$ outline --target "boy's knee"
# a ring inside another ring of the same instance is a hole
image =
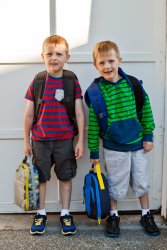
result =
[[[68,181],[75,177],[76,175],[76,168],[77,170],[76,164],[70,164],[70,166],[67,166],[62,169],[64,170],[58,171],[57,172],[55,168],[55,171],[56,175],[59,180],[62,181]]]
[[[139,187],[141,188],[135,189],[133,191],[136,197],[140,197],[148,193],[149,187],[149,185],[145,186],[140,187],[142,186]]]
[[[116,200],[120,201],[125,199],[127,195],[127,190],[118,190],[113,188],[113,189],[109,191],[109,195],[111,200]]]
[[[57,176],[58,180],[59,180],[64,183],[69,182],[67,181],[72,181],[70,180],[76,176],[76,173],[74,174],[71,175],[71,174],[67,176],[66,174],[59,176]]]

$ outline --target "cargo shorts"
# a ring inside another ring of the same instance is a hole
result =
[[[147,171],[147,163],[146,154],[143,149],[135,151],[122,152],[105,149],[104,148],[105,169],[107,173],[106,177],[108,182],[110,199],[115,200],[121,200],[125,199],[127,194],[129,185],[131,186],[133,192],[136,197],[140,197],[144,195],[148,191],[149,187],[149,179]]]
[[[77,166],[74,149],[73,146],[73,139],[66,139],[68,140],[50,141],[32,141],[33,159],[33,164],[38,167],[39,173],[39,181],[41,182],[45,182],[51,179],[51,170],[52,166],[54,166],[54,170],[56,175],[59,180],[64,181],[70,180],[76,176],[76,172]]]

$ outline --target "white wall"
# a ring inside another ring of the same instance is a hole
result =
[[[65,67],[73,70],[77,74],[84,93],[86,89],[92,81],[98,74],[92,64],[92,50],[95,43],[104,40],[114,40],[118,45],[123,58],[123,68],[129,74],[133,74],[144,81],[144,87],[149,94],[154,114],[156,126],[155,135],[155,144],[153,152],[148,155],[151,186],[150,193],[150,204],[152,209],[157,209],[161,206],[163,143],[164,114],[165,64],[165,51],[166,15],[165,11],[166,5],[166,0],[83,0],[58,0],[42,1],[24,0],[6,1],[0,0],[0,23],[2,30],[1,35],[4,39],[0,40],[0,117],[0,173],[0,212],[22,212],[14,205],[13,196],[13,182],[16,168],[23,158],[23,114],[25,105],[24,96],[27,88],[36,73],[44,69],[44,65],[41,64],[40,56],[41,46],[43,39],[50,34],[57,33],[66,37],[71,46],[71,58],[69,64]],[[87,172],[90,166],[89,159],[89,153],[86,146],[86,152],[84,158],[78,162],[78,173],[73,182],[73,191],[71,207],[73,211],[84,211],[82,189],[84,176]],[[53,173],[51,180],[48,184],[46,207],[48,211],[59,211],[60,207],[58,183],[56,178]],[[120,210],[139,209],[138,201],[134,197],[129,189],[128,199],[124,202],[120,202]],[[86,114],[88,108],[85,106]],[[7,13],[11,15],[9,19]]]

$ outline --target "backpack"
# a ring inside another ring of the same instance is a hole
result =
[[[61,101],[65,106],[70,121],[73,125],[75,129],[75,134],[78,134],[78,130],[77,125],[75,114],[75,97],[76,87],[75,82],[77,79],[76,75],[71,71],[67,70],[63,70],[63,75],[62,77],[63,81],[64,97]],[[34,79],[34,86],[33,84],[34,90],[34,117],[33,124],[37,123],[36,122],[39,110],[42,103],[42,99],[44,91],[46,78],[47,73],[46,71],[42,71],[37,74]]]
[[[106,131],[107,133],[108,125],[108,115],[106,105],[103,98],[101,91],[99,87],[99,82],[102,77],[99,77],[94,80],[87,90],[84,97],[85,97],[85,101],[89,108],[91,103],[99,122],[101,132],[102,136]],[[141,120],[142,109],[144,104],[145,98],[144,90],[142,86],[142,81],[141,81],[134,77],[130,75],[126,75],[123,70],[119,67],[118,72],[121,76],[127,80],[132,89],[134,93],[136,105],[136,110],[139,121]]]
[[[99,225],[101,220],[102,219],[106,218],[109,214],[110,208],[110,200],[109,195],[108,184],[106,178],[102,172],[101,174],[100,165],[101,164],[96,164],[96,174],[94,171],[94,166],[93,164],[88,174],[85,176],[84,181],[83,193],[85,206],[86,213],[89,218],[93,219],[98,220]]]
[[[25,156],[25,157],[21,163],[16,170],[16,172],[14,184],[14,200],[16,204],[17,205],[22,209],[25,211],[36,210],[39,208],[39,177],[38,168],[32,164],[32,157],[28,156],[30,157]]]

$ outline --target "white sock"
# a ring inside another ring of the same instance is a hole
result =
[[[142,216],[146,215],[148,211],[149,213],[150,211],[149,207],[148,209],[142,209]]]
[[[69,210],[67,209],[62,209],[61,212],[61,216],[69,215]]]
[[[37,214],[44,215],[46,215],[46,213],[45,209],[41,209],[43,210],[37,210]]]
[[[118,210],[110,210],[110,216],[113,216],[115,214],[117,217],[118,215]]]

